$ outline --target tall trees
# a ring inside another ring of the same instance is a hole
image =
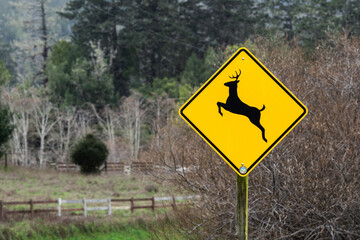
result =
[[[110,68],[110,72],[114,81],[113,83],[117,91],[122,95],[127,95],[129,92],[129,83],[128,79],[124,79],[124,75],[126,75],[126,70],[130,70],[130,66],[123,67],[124,62],[128,59],[123,59],[121,55],[130,55],[132,54],[128,51],[132,49],[130,41],[119,37],[119,32],[126,28],[126,22],[120,20],[125,19],[124,12],[127,10],[123,0],[113,0],[109,1],[101,0],[95,0],[91,1],[85,0],[72,0],[67,3],[65,11],[61,13],[61,16],[76,21],[72,28],[74,42],[81,47],[82,54],[86,57],[88,57],[91,50],[90,42],[99,43],[105,55],[104,56]],[[128,48],[121,47],[120,43],[127,40]]]
[[[12,4],[19,9],[23,26],[23,30],[25,33],[22,38],[16,41],[15,45],[17,49],[17,60],[23,64],[30,66],[30,69],[24,70],[23,74],[28,74],[29,70],[31,73],[31,77],[33,81],[44,86],[47,85],[48,80],[45,74],[46,65],[49,51],[49,47],[50,33],[48,25],[48,17],[49,19],[48,6],[49,0],[12,0]],[[23,62],[19,60],[24,59]]]
[[[291,40],[295,37],[295,33],[298,27],[298,20],[301,16],[301,6],[304,5],[304,1],[292,0],[272,0],[267,3],[270,11],[271,11],[271,18],[272,28],[278,31],[282,31],[287,38],[287,39]]]
[[[8,0],[0,0],[0,7],[1,5],[0,12],[0,61],[2,61],[7,69],[10,71],[11,75],[15,75],[15,63],[11,56],[13,52],[13,48],[11,47],[11,43],[16,37],[16,29],[14,26],[13,22],[16,21],[12,18],[15,18],[14,13],[15,12],[10,5]]]
[[[255,32],[256,23],[260,23],[262,19],[260,18],[256,19],[258,13],[255,5],[256,1],[244,0],[234,0],[218,1],[206,0],[204,2],[207,19],[206,20],[207,24],[206,31],[211,42],[212,46],[224,45],[225,46],[245,41],[249,36]]]
[[[237,43],[245,40],[263,26],[263,21],[256,19],[262,12],[259,3],[247,0],[207,1],[194,0],[188,1],[162,0],[154,0],[146,1],[142,0],[132,1],[113,0],[109,1],[101,0],[71,0],[61,15],[76,22],[73,27],[73,40],[82,48],[84,53],[89,54],[90,41],[99,42],[101,49],[103,50],[113,78],[116,91],[122,95],[128,93],[129,84],[134,83],[136,79],[141,83],[152,84],[155,78],[176,77],[179,81],[179,76],[184,69],[186,60],[193,52],[201,57],[205,56],[206,49],[210,46],[219,46]]]
[[[104,52],[97,46],[92,44],[89,60],[82,57],[78,57],[76,47],[74,44],[64,41],[60,41],[55,45],[47,66],[47,75],[49,79],[49,84],[50,96],[52,100],[60,105],[66,105],[79,106],[85,103],[92,103],[98,106],[103,106],[114,101],[114,89],[108,66],[105,59]]]

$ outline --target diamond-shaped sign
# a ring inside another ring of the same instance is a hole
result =
[[[178,111],[182,117],[240,176],[246,176],[307,114],[307,108],[263,65],[245,48],[240,48]]]

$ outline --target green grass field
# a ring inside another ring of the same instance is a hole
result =
[[[126,228],[121,230],[113,231],[115,232],[101,233],[102,232],[94,233],[81,233],[65,239],[72,240],[97,240],[95,239],[104,240],[146,240],[151,238],[152,234],[150,231],[140,227],[128,227]],[[44,240],[59,240],[64,238],[57,238],[45,237]]]

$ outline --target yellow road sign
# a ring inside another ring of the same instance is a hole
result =
[[[240,48],[179,110],[180,115],[226,162],[241,176],[246,176],[307,114],[307,108],[258,60],[245,48]]]

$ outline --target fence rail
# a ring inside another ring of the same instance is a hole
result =
[[[26,201],[22,201],[8,202],[0,201],[0,220],[5,219],[7,215],[20,214],[30,214],[32,217],[36,214],[57,212],[57,216],[61,217],[63,212],[71,212],[82,211],[84,216],[87,216],[88,211],[107,211],[107,215],[111,215],[113,210],[129,210],[133,213],[137,209],[150,209],[154,212],[156,208],[164,208],[171,207],[175,210],[179,206],[194,205],[194,201],[199,200],[201,196],[180,196],[178,197],[172,196],[170,197],[162,197],[140,198],[118,199],[113,199],[109,198],[103,199],[83,199],[67,200],[59,198],[58,200],[36,201],[32,200]],[[29,210],[10,210],[4,207],[9,206],[16,206],[19,205],[29,205]],[[51,209],[35,209],[34,205],[50,205],[53,204],[58,204]],[[64,204],[80,204],[82,207],[74,208],[64,208]],[[119,206],[114,203],[123,203],[125,202],[129,202],[131,206]],[[93,204],[106,204],[106,206],[88,206]],[[145,202],[147,205],[136,205],[136,202]],[[175,201],[184,201],[179,203]]]
[[[100,171],[102,172],[106,172],[110,173],[111,172],[123,174],[147,174],[153,172],[153,171],[155,167],[153,163],[151,162],[133,162],[127,165],[122,162],[105,162],[105,164],[101,167]],[[66,162],[58,162],[55,166],[59,171],[68,172],[80,171],[80,167],[72,163]]]

